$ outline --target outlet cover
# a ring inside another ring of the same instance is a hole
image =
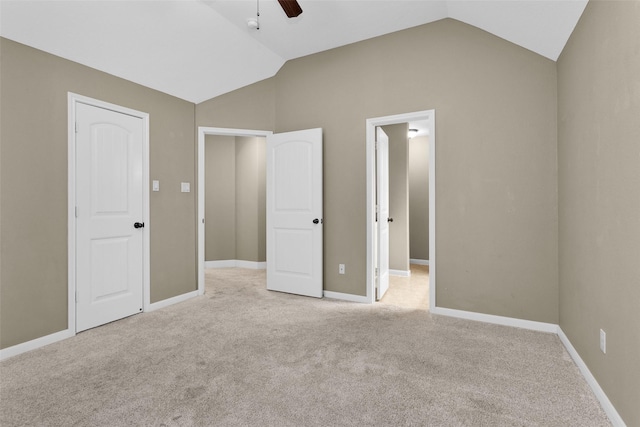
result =
[[[339,274],[344,275],[345,273],[345,264],[339,264]]]

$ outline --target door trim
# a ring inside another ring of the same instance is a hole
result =
[[[233,136],[248,137],[265,137],[274,133],[272,131],[208,127],[198,126],[197,174],[197,231],[198,235],[197,254],[198,259],[197,264],[197,280],[198,284],[197,291],[198,295],[203,295],[205,291],[205,222],[205,140],[207,135]]]
[[[375,127],[417,121],[424,121],[428,122],[430,134],[429,143],[429,264],[429,310],[433,311],[436,306],[436,247],[435,243],[436,233],[436,215],[435,164],[436,154],[435,109],[423,111],[366,119],[366,171],[367,191],[366,195],[367,211],[366,285],[366,302],[375,303],[375,252],[373,247],[376,230],[375,215],[375,182],[376,176]]]
[[[142,142],[143,158],[143,169],[142,173],[143,185],[143,216],[142,220],[145,224],[143,235],[143,311],[149,311],[150,307],[150,240],[149,199],[149,114],[84,96],[70,92],[68,92],[68,221],[68,329],[72,335],[76,335],[76,218],[75,214],[76,208],[76,156],[75,145],[76,137],[75,128],[76,106],[80,103],[128,115],[142,119],[143,127],[143,138]]]

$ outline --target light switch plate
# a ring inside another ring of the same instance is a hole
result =
[[[157,192],[159,191],[159,180],[153,180],[152,183],[152,191]]]
[[[181,192],[186,192],[186,193],[190,192],[190,183],[188,182],[182,182],[181,185]]]

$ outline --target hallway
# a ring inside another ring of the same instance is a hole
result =
[[[390,276],[390,282],[388,290],[379,303],[420,310],[429,310],[429,266],[423,265],[411,264],[411,277]]]

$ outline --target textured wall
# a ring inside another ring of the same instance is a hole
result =
[[[428,151],[429,147],[429,136],[421,136],[412,138],[409,143],[409,195],[410,259],[429,260],[429,155]]]
[[[366,186],[365,123],[367,118],[432,109],[436,109],[437,147],[437,292],[438,306],[554,323],[558,321],[557,212],[557,96],[555,63],[469,25],[447,19],[287,62],[275,77],[202,103],[196,107],[197,125],[286,131],[322,127],[324,135],[324,290],[361,295],[366,295]],[[337,264],[346,263],[347,275],[338,275]],[[411,58],[411,67],[397,67]]]
[[[437,289],[438,306],[554,323],[558,320],[556,120],[556,63],[471,26],[447,19],[287,62],[275,77],[276,132],[322,126],[324,132],[325,290],[362,295],[366,293],[366,187],[365,122],[367,118],[432,109],[436,109]],[[347,263],[347,275],[338,275],[338,263]],[[397,67],[407,59],[411,57],[411,66]]]
[[[210,135],[206,137],[205,162],[205,261],[224,260],[241,260],[257,262],[266,262],[266,203],[265,199],[266,185],[265,156],[266,141],[261,137],[241,137]]]
[[[231,260],[236,259],[236,240],[235,236],[236,224],[236,156],[235,137],[231,136],[207,135],[205,141],[205,261],[224,260]]]
[[[264,137],[236,137],[236,255],[236,259],[257,262],[266,262],[266,179],[265,158],[266,142]]]
[[[558,61],[559,115],[558,148],[559,186],[560,325],[628,426],[640,425],[640,285],[640,1],[590,1],[578,25]],[[599,329],[607,333],[607,354],[599,350]]]
[[[67,306],[68,290],[67,267],[67,91],[150,113],[150,179],[160,180],[161,192],[150,192],[151,290],[151,303],[196,290],[196,263],[195,192],[180,193],[180,181],[195,183],[194,104],[167,95],[5,39],[0,39],[1,60],[1,90],[1,228],[0,347],[4,348],[67,329]]]

